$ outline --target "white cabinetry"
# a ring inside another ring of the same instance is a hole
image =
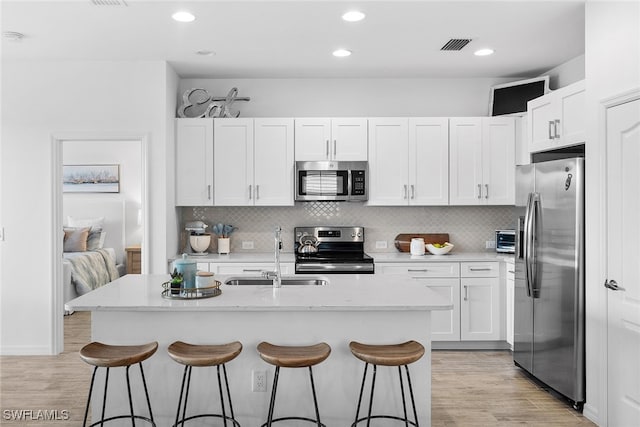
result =
[[[462,262],[461,267],[461,277],[460,281],[461,289],[461,328],[460,332],[461,340],[481,341],[486,340],[499,340],[501,333],[501,321],[499,267],[499,262]]]
[[[273,262],[269,263],[233,263],[215,262],[213,263],[198,263],[196,267],[200,270],[209,271],[218,274],[235,274],[256,276],[260,276],[263,271],[273,271],[275,267]],[[294,274],[294,263],[280,263],[281,275]]]
[[[418,281],[442,296],[453,306],[452,310],[444,311],[440,310],[432,312],[432,340],[437,341],[460,341],[460,294],[459,263],[430,263],[383,264],[377,268],[380,274],[399,274],[408,276]]]
[[[295,161],[321,161],[325,160],[346,161],[367,161],[367,118],[300,118],[295,120]]]
[[[530,101],[527,105],[528,116],[527,133],[530,151],[535,152],[575,145],[585,142],[586,135],[585,108],[585,81],[580,81]]]
[[[293,205],[293,152],[294,148],[293,127],[293,119],[266,119],[227,118],[223,119],[214,119],[214,158],[215,206]]]
[[[213,119],[185,118],[176,119],[175,181],[176,185],[175,202],[176,206],[213,206],[213,168],[214,158]]]
[[[370,118],[369,123],[369,174],[370,188],[368,205],[448,205],[449,164],[448,159],[448,118]]]
[[[505,319],[506,327],[505,331],[506,337],[506,341],[513,350],[514,338],[514,302],[515,280],[514,261],[509,261],[505,263]]]
[[[515,144],[516,138],[514,117],[495,117],[471,118],[449,118],[449,126],[450,196],[449,200],[451,205],[512,205],[515,201]]]

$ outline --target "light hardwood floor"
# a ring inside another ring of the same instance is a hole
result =
[[[432,423],[433,427],[466,426],[594,426],[591,422],[564,403],[542,389],[514,366],[509,352],[461,351],[433,351],[432,356]],[[37,427],[70,426],[81,426],[92,369],[79,359],[78,352],[81,347],[90,341],[90,315],[85,312],[77,312],[65,318],[65,352],[58,356],[4,356],[0,358],[0,425]],[[55,421],[16,421],[7,419],[6,411],[16,409],[49,410],[68,411],[69,419]],[[386,427],[386,424],[371,424],[377,427]]]

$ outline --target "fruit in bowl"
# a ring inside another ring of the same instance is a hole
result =
[[[429,252],[430,253],[434,255],[442,255],[446,254],[452,250],[454,246],[454,245],[448,242],[446,242],[441,244],[439,243],[430,243],[426,244],[426,248]]]

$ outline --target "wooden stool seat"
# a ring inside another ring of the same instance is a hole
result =
[[[83,347],[80,351],[80,356],[82,360],[91,365],[98,367],[124,367],[139,363],[147,359],[155,353],[158,347],[158,342],[152,342],[147,344],[126,346],[120,345],[109,345],[98,342],[91,342]]]
[[[322,362],[331,354],[331,348],[328,344],[323,343],[307,346],[280,346],[271,344],[267,342],[262,342],[257,346],[257,350],[261,358],[268,363],[280,367],[294,368],[299,367],[310,367]]]
[[[412,340],[401,344],[385,345],[374,345],[364,344],[354,341],[350,342],[349,346],[351,351],[354,356],[363,361],[374,365],[391,366],[401,366],[410,364],[418,360],[424,355],[425,351],[424,347],[419,343]]]
[[[167,350],[170,357],[178,363],[185,365],[201,367],[221,365],[236,358],[242,352],[242,344],[237,341],[226,344],[218,345],[197,345],[176,341],[169,346]]]

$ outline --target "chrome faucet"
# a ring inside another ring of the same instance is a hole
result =
[[[263,277],[273,280],[273,288],[281,288],[281,277],[280,256],[280,252],[282,248],[281,233],[281,227],[277,226],[275,229],[274,244],[274,257],[275,271],[266,271],[262,272]]]

